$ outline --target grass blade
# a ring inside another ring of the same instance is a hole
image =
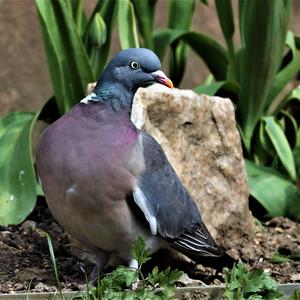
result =
[[[263,117],[263,121],[265,122],[265,129],[272,143],[281,162],[284,167],[291,178],[291,179],[295,181],[296,179],[296,173],[295,164],[292,152],[290,146],[284,133],[280,126],[278,125],[273,117]]]
[[[128,0],[123,0],[118,2],[118,11],[119,31],[121,47],[122,49],[133,48],[138,48],[139,46],[138,36],[137,31],[135,20],[135,16],[134,9],[132,3]]]
[[[1,151],[0,162],[0,207],[0,225],[19,224],[32,212],[36,202],[36,179],[33,164],[31,149],[31,135],[32,127],[36,119],[33,113],[28,113],[14,112],[0,119],[0,147]]]

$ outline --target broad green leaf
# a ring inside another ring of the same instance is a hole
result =
[[[122,49],[133,48],[138,48],[139,46],[138,36],[137,31],[135,20],[135,16],[134,9],[132,3],[128,0],[121,0],[123,1],[118,1],[118,13],[119,29],[120,41]]]
[[[36,0],[36,4],[40,21],[47,59],[55,95],[61,115],[67,111],[85,95],[85,90],[88,83],[92,81],[93,77],[91,68],[89,64],[88,57],[67,4],[65,0],[57,1],[52,0],[50,1]]]
[[[153,49],[153,42],[152,38],[153,28],[154,16],[155,8],[157,1],[158,0],[132,0],[133,6],[134,4],[134,9],[136,13],[136,17],[138,22],[139,30],[144,41],[144,47],[151,49]]]
[[[94,75],[94,79],[97,80],[99,75],[102,70],[101,51],[99,51],[104,44],[105,44],[107,36],[106,27],[106,26],[99,12],[97,12],[94,16],[86,36],[86,40],[85,43],[88,54],[90,58],[91,67],[92,67]]]
[[[250,149],[250,143],[253,131],[257,123],[261,116],[267,100],[268,92],[277,71],[280,65],[283,53],[289,18],[289,11],[286,7],[285,0],[272,1],[250,0],[244,0],[242,5],[241,18],[241,37],[243,46],[239,60],[239,67],[240,83],[241,87],[238,102],[238,116],[245,138],[245,146],[248,153]]]
[[[287,172],[290,176],[292,180],[296,180],[296,173],[295,164],[291,149],[286,137],[283,131],[279,125],[275,121],[274,117],[263,117],[263,121],[266,123],[265,128],[268,135],[282,164],[285,168]]]
[[[31,113],[26,113],[16,112],[8,115],[0,119],[0,147],[1,151],[0,160],[0,220],[0,225],[19,224],[30,214],[34,207],[36,202],[36,180],[31,153],[31,134],[32,126],[35,122],[35,116]]]
[[[195,0],[184,0],[186,1],[178,0],[173,0],[168,2],[169,6],[168,21],[168,28],[187,31],[191,29],[193,17],[195,6]],[[187,56],[187,47],[179,40],[172,43],[171,47],[169,65],[170,68],[169,73],[172,80],[175,86],[179,85],[183,77],[185,69]]]
[[[264,167],[255,165],[254,163],[248,160],[245,160],[249,186],[251,195],[256,198],[272,217],[279,216],[285,216],[300,221],[300,191],[294,184],[277,173],[271,168]]]

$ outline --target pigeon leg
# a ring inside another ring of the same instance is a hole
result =
[[[110,257],[110,253],[107,252],[99,249],[95,249],[95,247],[93,250],[96,255],[96,264],[89,276],[89,282],[91,283],[95,283],[104,269]]]

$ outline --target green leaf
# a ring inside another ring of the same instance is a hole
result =
[[[275,114],[287,103],[289,99],[285,97],[286,98],[275,99],[288,83],[293,79],[294,79],[300,70],[300,50],[296,50],[296,54],[295,55],[287,66],[277,73],[272,83],[269,91],[267,100],[265,106],[268,114]]]
[[[201,57],[217,81],[221,81],[226,80],[227,69],[228,65],[228,61],[227,54],[224,48],[215,40],[207,35],[200,33],[195,32],[192,32],[181,35],[180,39],[190,46],[195,52],[195,53]]]
[[[266,123],[265,128],[268,135],[271,141],[282,164],[283,165],[290,176],[292,180],[296,181],[296,173],[295,164],[291,148],[283,131],[279,125],[275,121],[274,117],[263,117],[263,121]]]
[[[300,208],[299,204],[300,198],[300,191],[294,184],[286,179],[280,174],[276,172],[271,168],[259,166],[248,160],[245,160],[249,186],[251,195],[259,201],[259,202],[267,211],[272,217],[279,216],[285,216],[300,221]]]
[[[83,36],[87,22],[83,7],[83,0],[69,0],[74,21],[77,27],[78,33],[79,31],[80,36]]]
[[[153,49],[153,45],[152,36],[153,28],[154,16],[155,8],[157,1],[158,0],[132,0],[133,6],[134,4],[134,9],[136,13],[136,17],[138,22],[139,30],[144,41],[145,45],[144,45],[146,48]]]
[[[284,97],[278,101],[277,100],[278,98],[274,101],[268,109],[267,113],[275,115],[279,113],[282,109],[286,107],[291,100],[298,100],[300,104],[300,85],[299,85],[291,91]]]
[[[164,287],[171,286],[176,281],[183,275],[183,272],[176,270],[178,269],[172,270],[169,266],[166,270],[159,272],[159,271],[157,266],[155,266],[151,273],[149,275],[149,280],[154,287],[158,283],[160,287]]]
[[[220,81],[216,82],[213,82],[209,84],[201,85],[194,88],[194,91],[199,94],[204,94],[212,96],[216,95],[216,93],[220,90],[224,90],[229,91],[235,94],[237,94],[239,90],[238,84],[234,82],[224,81]]]
[[[284,120],[285,125],[284,129],[285,135],[288,141],[290,146],[292,149],[296,146],[297,140],[297,134],[298,126],[297,122],[293,116],[286,110],[282,110],[279,115],[280,116],[282,116],[282,120]]]
[[[182,40],[194,50],[203,60],[211,72],[214,76],[216,80],[221,81],[226,79],[227,70],[228,64],[228,60],[226,52],[222,45],[212,38],[204,34],[195,32],[185,32],[181,30],[165,29],[167,30],[162,30],[154,34],[154,50],[161,60],[163,60],[165,54],[168,46],[178,40]]]
[[[167,49],[170,45],[172,43],[181,36],[185,32],[184,30],[164,29],[154,33],[153,38],[154,52],[157,54],[161,61],[163,61],[165,54]]]
[[[289,9],[286,8],[285,0],[272,1],[250,0],[246,0],[242,2],[242,9],[240,17],[241,29],[241,38],[243,47],[240,53],[239,64],[239,79],[241,87],[238,102],[238,118],[242,129],[244,133],[246,150],[249,152],[250,148],[250,143],[253,131],[257,123],[261,116],[267,100],[268,92],[277,71],[281,63],[289,19]]]
[[[36,4],[40,21],[44,43],[49,68],[55,95],[60,113],[62,114],[69,110],[72,106],[85,96],[85,92],[87,84],[92,81],[93,77],[91,68],[89,64],[88,57],[73,19],[70,11],[68,8],[67,1],[62,0],[58,1],[51,0],[51,1],[36,0]]]
[[[134,244],[131,252],[133,256],[137,261],[139,265],[139,267],[150,259],[150,250],[146,248],[145,240],[144,240],[142,236],[139,236],[137,240],[136,240]]]
[[[132,3],[128,0],[121,0],[123,1],[118,1],[118,13],[119,29],[120,41],[122,49],[133,48],[138,48],[139,46],[138,36],[137,31],[135,20],[135,16],[134,9]]]
[[[26,113],[14,112],[0,119],[0,147],[1,151],[0,160],[0,207],[0,225],[19,224],[32,212],[36,202],[36,179],[33,164],[31,149],[31,135],[32,127],[35,122],[35,116],[31,113]]]
[[[234,45],[233,40],[234,30],[234,24],[232,7],[231,0],[215,0],[216,8],[218,15],[219,20],[222,30],[224,36],[226,41],[228,52],[228,56],[230,65],[228,71],[228,79],[231,80],[236,80],[236,62]]]
[[[293,153],[295,164],[296,165],[298,178],[300,178],[300,145],[296,147],[293,151]]]
[[[216,8],[219,20],[225,39],[228,40],[232,39],[234,32],[234,24],[232,8],[231,0],[223,1],[225,0],[215,0]]]

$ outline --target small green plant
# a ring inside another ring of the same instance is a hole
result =
[[[226,282],[225,295],[228,300],[233,300],[237,299],[242,300],[256,300],[260,299],[269,300],[273,300],[280,299],[283,294],[278,288],[276,281],[270,277],[268,273],[261,270],[248,271],[245,265],[241,262],[238,262],[231,271],[225,271],[225,284]]]
[[[127,267],[121,266],[112,272],[103,276],[103,277],[99,279],[96,287],[89,288],[86,294],[78,296],[73,299],[92,300],[102,299],[100,300],[118,299],[139,300],[146,299],[144,300],[175,299],[173,298],[175,291],[174,282],[180,278],[182,274],[182,272],[168,268],[164,271],[159,271],[156,266],[147,277],[144,277],[141,271],[142,265],[150,259],[150,253],[146,246],[143,238],[139,237],[134,244],[132,250],[132,255],[137,261],[139,266],[138,269],[134,269]]]

